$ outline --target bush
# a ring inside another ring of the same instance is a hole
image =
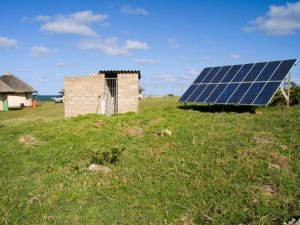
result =
[[[117,162],[118,161],[121,154],[124,150],[124,148],[122,148],[120,149],[115,147],[110,150],[101,153],[95,152],[93,152],[93,155],[91,160],[90,163],[101,164],[103,164],[105,162],[112,164]]]
[[[291,106],[296,105],[300,103],[300,86],[297,86],[295,85],[291,87],[290,92],[290,104]],[[274,106],[279,105],[286,105],[286,100],[281,91],[282,90],[278,90],[274,96],[270,104],[270,105]],[[285,89],[285,90],[287,94],[287,89]]]

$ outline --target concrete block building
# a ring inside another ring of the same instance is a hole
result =
[[[80,115],[93,113],[96,114],[105,114],[110,115],[115,113],[138,112],[139,104],[139,79],[141,78],[140,71],[125,71],[116,70],[112,71],[98,71],[100,72],[83,77],[65,77],[64,82],[65,113],[65,117],[70,117]]]

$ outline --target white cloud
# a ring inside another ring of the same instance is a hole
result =
[[[67,64],[63,62],[59,62],[55,65],[59,68],[66,68],[67,66]]]
[[[129,50],[127,51],[136,50],[145,50],[149,48],[147,43],[133,40],[127,40],[126,42],[126,46],[125,44],[124,49]]]
[[[58,15],[53,17],[42,15],[36,17],[36,20],[43,23],[41,26],[41,30],[50,32],[55,33],[75,34],[79,35],[88,36],[96,36],[97,34],[91,27],[91,23],[102,22],[106,26],[108,22],[104,22],[108,16],[103,14],[95,14],[91,11],[87,10],[85,11],[77,12],[72,14],[64,15]]]
[[[241,57],[241,55],[237,53],[233,53],[229,55],[229,58],[233,60],[239,60]]]
[[[0,36],[0,49],[1,47],[4,48],[13,48],[17,46],[18,44],[18,43],[15,39],[9,38],[2,36]]]
[[[128,15],[144,15],[144,16],[148,15],[148,12],[143,8],[133,8],[127,5],[126,5],[121,8],[121,12]]]
[[[125,44],[126,45],[120,46],[117,41],[117,38],[107,38],[105,39],[100,39],[86,40],[79,43],[78,47],[83,50],[98,50],[105,53],[109,55],[116,56],[129,55],[131,51],[138,50],[145,50],[149,48],[147,43],[134,40],[127,40]]]
[[[271,5],[265,17],[258,17],[256,20],[248,22],[249,26],[244,29],[246,32],[259,31],[265,33],[269,35],[277,36],[290,35],[295,34],[296,31],[300,29],[300,1],[293,3],[288,3],[285,5],[277,6],[275,5]]]
[[[179,41],[173,38],[168,38],[169,47],[172,48],[179,48],[180,46],[180,45]]]
[[[47,47],[41,46],[35,46],[31,48],[31,53],[32,51],[31,55],[36,57],[47,56],[47,55],[55,53],[55,51],[53,50],[48,49]]]
[[[178,80],[178,78],[169,74],[159,74],[161,75],[157,75],[154,77],[158,80],[165,82],[174,82]]]
[[[131,60],[133,61],[133,62],[140,65],[149,65],[158,64],[158,61],[151,59],[139,58],[135,58]]]
[[[191,77],[192,77],[196,76],[200,74],[200,71],[198,69],[192,68],[186,73]]]
[[[206,56],[202,57],[200,59],[201,62],[205,62],[206,63],[210,61],[212,59],[210,57]]]

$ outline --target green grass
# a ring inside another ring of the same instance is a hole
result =
[[[287,108],[257,108],[255,113],[239,107],[222,108],[198,106],[181,109],[176,97],[159,98],[142,100],[140,114],[129,113],[111,116],[87,115],[69,119],[63,119],[63,105],[48,103],[36,108],[0,113],[0,224],[187,224],[282,224],[290,215],[300,215],[300,181],[299,177],[300,165],[300,107]],[[114,171],[108,174],[94,173],[86,170],[93,157],[114,149],[125,149],[115,164],[105,163]],[[271,185],[276,192],[271,196],[264,194],[261,189],[263,185]],[[37,140],[27,144],[20,143],[19,138],[25,135],[30,135]],[[172,132],[172,136],[158,136],[157,133],[167,128]],[[142,128],[144,132],[142,137],[126,131]]]

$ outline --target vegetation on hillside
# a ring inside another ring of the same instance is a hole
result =
[[[221,108],[202,106],[181,107],[175,96],[142,100],[140,114],[131,113],[109,116],[89,115],[68,119],[63,119],[63,104],[44,103],[35,109],[30,109],[0,113],[0,224],[183,224],[187,225],[196,224],[281,224],[291,216],[300,214],[300,181],[299,177],[300,165],[300,106],[247,109],[236,107],[225,107]],[[87,169],[90,163],[104,163],[113,170],[109,173],[92,172]],[[166,129],[172,132],[168,135],[159,135]]]

